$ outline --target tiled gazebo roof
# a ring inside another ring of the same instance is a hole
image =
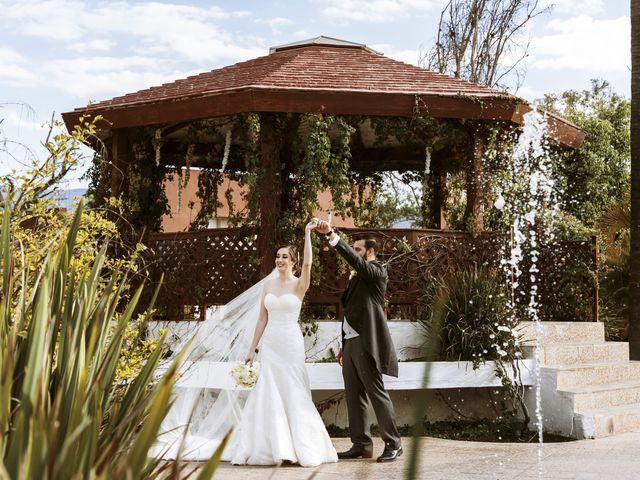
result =
[[[100,114],[111,123],[107,128],[131,127],[185,121],[244,112],[312,112],[323,111],[334,114],[411,116],[418,105],[428,115],[439,118],[459,118],[520,121],[529,108],[526,101],[507,93],[391,59],[360,44],[319,37],[310,40],[273,48],[271,54],[215,70],[78,108],[62,115],[68,128],[72,128],[82,113]],[[549,117],[550,134],[562,143],[576,147],[582,142],[583,134],[577,127],[558,117]]]

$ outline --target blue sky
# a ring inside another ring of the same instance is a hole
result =
[[[0,0],[0,117],[3,137],[26,144],[35,151],[46,133],[44,125],[52,116],[96,100],[101,100],[266,54],[271,46],[323,35],[364,43],[390,57],[417,64],[420,54],[433,44],[440,12],[447,0],[339,0],[178,2],[174,1],[140,2],[136,1],[38,0],[20,2]],[[525,63],[527,73],[518,95],[533,101],[545,93],[588,88],[591,77],[609,80],[616,92],[630,96],[629,0],[539,0],[545,4],[554,4],[550,13],[536,18],[523,39],[530,42],[530,54]],[[18,167],[25,154],[14,146],[14,158],[0,155],[0,175]],[[14,101],[28,104],[32,110],[13,105]],[[83,182],[72,180],[68,188],[79,186]]]

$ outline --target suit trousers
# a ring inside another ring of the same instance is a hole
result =
[[[361,336],[345,339],[343,349],[343,366],[342,370],[345,387],[345,393],[347,404],[350,437],[353,444],[367,445],[372,443],[368,413],[368,405],[367,396],[370,400],[377,418],[381,437],[387,445],[397,448],[401,446],[401,439],[396,426],[393,405],[384,385],[381,372],[377,368],[373,357],[363,348]]]

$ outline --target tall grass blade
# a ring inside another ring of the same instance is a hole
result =
[[[208,480],[212,478],[216,470],[219,465],[223,452],[229,440],[232,431],[230,430],[225,436],[220,444],[212,456],[204,465],[195,480]]]

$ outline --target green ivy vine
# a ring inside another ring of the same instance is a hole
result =
[[[377,227],[379,216],[377,200],[384,191],[384,175],[379,171],[352,171],[351,164],[358,141],[359,129],[368,122],[376,138],[374,148],[390,143],[425,152],[425,165],[421,168],[400,172],[403,182],[420,182],[422,186],[421,227],[431,227],[430,198],[435,179],[434,169],[461,170],[465,165],[430,165],[430,153],[445,148],[455,148],[468,142],[472,122],[432,118],[422,114],[422,109],[417,108],[413,117],[340,116],[320,113],[306,114],[284,113],[276,114],[276,122],[286,146],[283,154],[281,206],[277,224],[279,239],[284,242],[291,241],[299,236],[304,222],[319,208],[318,192],[330,192],[333,214],[353,219],[359,227]],[[191,122],[183,127],[180,139],[170,144],[163,132],[175,131],[175,126],[161,125],[152,128],[136,129],[130,136],[136,139],[132,146],[133,155],[124,174],[126,186],[121,193],[132,224],[156,231],[160,229],[162,216],[168,211],[168,203],[162,184],[165,178],[178,175],[179,193],[189,180],[190,167],[197,165],[200,169],[197,194],[200,207],[190,229],[206,228],[210,219],[216,217],[225,200],[229,210],[229,225],[233,227],[258,226],[260,215],[260,186],[264,174],[260,159],[260,116],[256,112]],[[99,203],[109,196],[111,168],[108,161],[96,154],[89,176],[94,197]],[[234,180],[243,195],[243,206],[234,205]],[[500,136],[496,132],[491,141],[493,152],[501,152]],[[494,155],[492,167],[498,162],[500,155]],[[221,169],[221,159],[227,168]]]

